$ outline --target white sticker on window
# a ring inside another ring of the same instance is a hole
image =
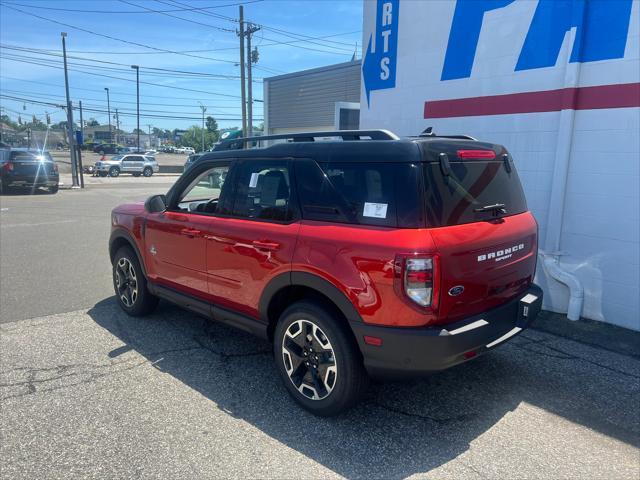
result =
[[[250,188],[254,188],[257,186],[259,174],[258,172],[255,172],[251,174],[251,176],[249,186]]]
[[[386,218],[388,204],[384,203],[373,203],[365,202],[364,207],[363,216],[365,217],[382,218]]]

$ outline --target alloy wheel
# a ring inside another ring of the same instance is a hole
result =
[[[338,373],[336,360],[333,348],[326,334],[315,324],[311,320],[302,319],[293,322],[286,330],[282,342],[282,354],[285,370],[291,382],[300,393],[311,400],[322,400],[329,396],[335,387]]]
[[[138,282],[136,273],[133,265],[129,259],[124,257],[119,259],[115,270],[116,278],[116,285],[119,297],[123,304],[128,307],[132,307],[135,303],[138,297]]]

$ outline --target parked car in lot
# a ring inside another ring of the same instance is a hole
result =
[[[123,147],[119,146],[118,144],[112,143],[106,143],[104,144],[100,144],[94,147],[93,150],[95,153],[106,154],[117,154]]]
[[[537,254],[537,223],[527,206],[514,162],[505,147],[464,136],[424,136],[402,139],[384,130],[369,130],[265,136],[265,140],[294,140],[262,148],[207,153],[182,175],[166,195],[151,196],[144,204],[122,205],[112,210],[110,248],[115,292],[120,307],[132,317],[151,313],[161,297],[200,314],[256,334],[272,343],[277,369],[288,391],[301,406],[318,415],[334,415],[355,404],[366,389],[369,378],[395,378],[419,376],[460,364],[494,349],[529,326],[542,307],[542,290],[533,283]],[[313,141],[322,137],[342,137],[342,141]]]
[[[35,149],[13,148],[8,149],[0,149],[0,193],[4,193],[12,188],[29,188],[33,192],[35,188],[44,187],[51,193],[57,193],[59,188],[59,177],[58,166],[54,161],[49,152]]]
[[[95,171],[101,176],[105,177],[108,175],[112,177],[116,177],[123,173],[129,173],[135,176],[141,176],[149,177],[160,170],[158,164],[154,157],[140,154],[129,154],[125,155],[116,155],[107,160],[102,160],[95,163]]]
[[[200,158],[205,154],[203,153],[194,153],[196,154],[191,154],[187,159],[187,160],[184,165],[184,170],[182,171],[185,171],[192,165]]]
[[[174,148],[174,153],[177,153],[186,154],[190,155],[195,153],[195,150],[191,147],[180,147],[175,149]]]

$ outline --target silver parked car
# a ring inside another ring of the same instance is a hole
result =
[[[95,167],[95,171],[101,176],[107,176],[116,177],[123,173],[130,173],[136,176],[142,175],[148,178],[159,171],[159,167],[155,157],[141,154],[128,154],[124,155],[117,155],[112,157],[108,160],[104,160],[96,162]]]

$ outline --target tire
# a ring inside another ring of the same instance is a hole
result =
[[[358,347],[348,326],[336,317],[339,313],[323,308],[318,302],[302,301],[289,306],[282,314],[276,327],[274,338],[274,352],[277,368],[288,391],[297,403],[315,415],[327,417],[339,414],[354,406],[366,391],[369,381]]]
[[[120,168],[115,166],[114,166],[109,169],[108,175],[112,177],[118,177],[120,174]]]
[[[114,257],[112,269],[113,281],[114,289],[118,303],[125,313],[135,317],[147,315],[154,311],[158,303],[158,298],[150,293],[147,287],[147,282],[137,257],[132,248],[128,246],[124,246],[119,249]]]
[[[143,176],[146,177],[151,177],[153,174],[153,169],[150,167],[145,167],[143,170]]]
[[[58,193],[59,189],[59,185],[55,185],[48,188],[48,190],[50,194],[54,194]]]

